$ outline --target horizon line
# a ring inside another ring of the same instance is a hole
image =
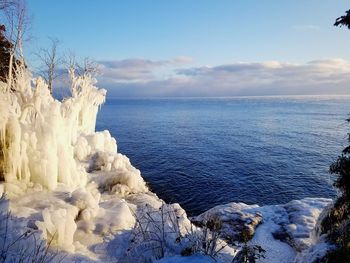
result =
[[[108,96],[108,90],[107,93],[106,99],[220,99],[241,98],[284,98],[288,97],[292,98],[313,97],[334,97],[332,98],[341,97],[350,97],[350,93],[348,94],[322,94],[290,95],[244,95],[222,96]]]

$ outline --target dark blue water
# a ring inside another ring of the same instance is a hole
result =
[[[350,111],[350,98],[317,97],[313,98],[278,98],[187,99],[108,99],[98,116],[97,130],[108,129],[118,141],[118,151],[128,156],[135,167],[139,169],[152,190],[167,202],[179,202],[191,216],[217,205],[235,201],[264,205],[282,203],[306,197],[335,197],[335,191],[332,186],[332,177],[328,173],[329,166],[346,144],[346,135],[349,128],[345,121]]]

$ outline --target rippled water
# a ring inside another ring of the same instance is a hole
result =
[[[263,204],[275,204],[305,197],[334,197],[335,191],[332,186],[332,178],[328,173],[328,167],[340,152],[346,143],[346,136],[348,129],[345,119],[350,111],[350,97],[272,97],[266,98],[184,99],[109,99],[102,108],[98,117],[97,130],[108,129],[118,140],[118,151],[128,156],[133,164],[139,169],[153,191],[168,202],[179,202],[190,215],[195,215],[216,205],[234,201],[239,202]]]

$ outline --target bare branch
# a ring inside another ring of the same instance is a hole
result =
[[[92,59],[88,57],[86,57],[82,59],[77,59],[76,55],[72,52],[69,52],[65,59],[65,64],[68,69],[73,69],[78,76],[88,75],[93,76],[97,76],[100,72],[99,65]]]
[[[14,5],[14,2],[16,1],[12,0],[0,0],[0,10],[3,10],[9,8]]]
[[[25,0],[0,0],[0,7],[2,7],[1,11],[3,11],[1,14],[4,19],[6,31],[4,29],[5,37],[11,44],[9,48],[10,58],[9,56],[8,76],[7,78],[8,90],[12,89],[16,73],[16,66],[25,66],[23,51],[23,42],[25,34],[29,26],[29,19],[27,13],[27,9],[26,5]]]
[[[27,12],[27,8],[25,0],[15,0],[17,1],[12,1],[12,3],[9,7],[4,10],[6,21],[6,27],[7,39],[13,43],[13,50],[14,54],[23,59],[23,42],[25,33],[29,26],[30,22]]]
[[[45,79],[48,85],[48,87],[51,93],[52,93],[53,87],[53,81],[58,77],[61,75],[57,70],[60,65],[61,65],[63,61],[62,59],[58,54],[58,52],[59,40],[55,38],[50,38],[51,43],[49,48],[42,48],[35,54],[38,58],[42,64],[39,71],[39,75]]]

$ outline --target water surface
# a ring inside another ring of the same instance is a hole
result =
[[[191,99],[108,99],[98,116],[97,130],[108,129],[118,141],[118,151],[128,156],[134,166],[141,170],[143,176],[153,191],[168,202],[179,202],[190,215],[198,214],[216,205],[231,202],[244,202],[250,204],[276,204],[306,197],[335,197],[335,191],[332,186],[332,177],[328,173],[329,166],[346,144],[346,135],[349,128],[345,121],[350,111],[350,97],[264,97],[256,98]]]

